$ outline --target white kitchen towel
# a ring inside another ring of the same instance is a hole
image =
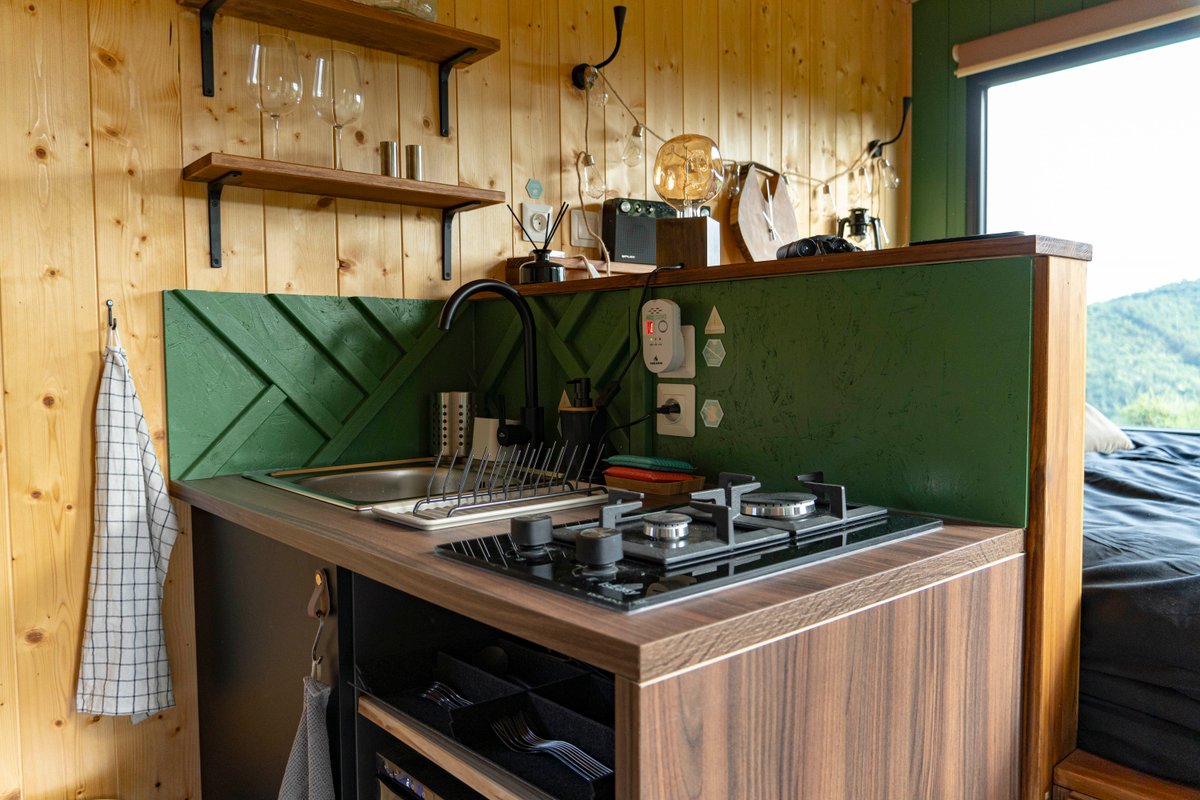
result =
[[[335,800],[326,714],[331,688],[310,676],[303,679],[304,692],[303,709],[297,733],[287,764],[277,800]]]
[[[77,708],[80,712],[110,715],[132,715],[135,723],[175,703],[165,644],[161,612],[163,587],[178,526],[124,351],[113,328],[106,350],[95,419],[96,450],[95,523],[88,609],[77,688]]]

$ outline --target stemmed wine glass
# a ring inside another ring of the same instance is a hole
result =
[[[280,116],[294,111],[300,104],[303,94],[303,82],[296,42],[284,36],[269,34],[257,37],[251,48],[251,56],[246,78],[246,82],[253,94],[258,109],[273,120],[273,139],[272,158],[278,159],[279,125]]]
[[[344,50],[335,49],[321,52],[316,58],[312,97],[317,116],[331,124],[335,131],[335,146],[336,168],[342,169],[342,130],[344,126],[359,119],[363,111],[363,89],[358,59],[355,54]]]

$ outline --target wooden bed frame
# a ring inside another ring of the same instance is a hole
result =
[[[1187,787],[1155,777],[1114,763],[1081,750],[1075,750],[1054,769],[1054,800],[1200,800],[1200,790]]]
[[[1079,631],[1082,585],[1083,431],[1086,321],[1085,270],[1090,254],[1081,253],[1075,258],[1040,256],[1034,258],[1034,294],[1029,521],[1027,531],[1023,746],[1021,799],[1030,800],[1200,800],[1200,791],[1144,774],[1075,748],[1078,721]]]

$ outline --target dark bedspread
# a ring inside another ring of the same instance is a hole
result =
[[[1100,756],[1175,781],[1200,787],[1200,434],[1131,431],[1135,449],[1112,454],[1088,454],[1085,459],[1084,546],[1079,747]]]

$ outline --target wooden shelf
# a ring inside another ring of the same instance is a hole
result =
[[[501,49],[499,39],[347,0],[225,0],[216,10],[220,13],[299,32],[359,45],[436,63],[444,62],[469,49],[475,51],[459,63],[465,65],[481,60]],[[179,0],[181,5],[198,10],[210,4],[210,0]]]
[[[210,153],[183,168],[183,180],[208,183],[211,267],[221,267],[220,226],[220,197],[223,187],[235,186],[435,208],[443,210],[443,278],[450,280],[451,248],[450,229],[454,216],[461,211],[503,203],[506,195],[499,191],[397,178],[373,174],[218,153]]]
[[[208,183],[218,180],[232,172],[241,173],[223,181],[224,185],[273,190],[444,209],[473,205],[479,207],[504,203],[506,194],[499,191],[397,178],[373,174],[218,153],[210,153],[183,168],[184,180]]]
[[[476,791],[495,800],[554,800],[550,795],[505,771],[437,731],[397,712],[375,698],[363,695],[358,700],[358,714],[378,726],[425,758],[437,764]]]
[[[218,12],[295,31],[394,53],[439,64],[438,83],[440,134],[449,137],[448,80],[453,68],[477,62],[500,50],[500,42],[496,38],[347,0],[177,0],[182,5],[199,11],[203,94],[211,98],[215,93],[213,50],[213,22]]]

